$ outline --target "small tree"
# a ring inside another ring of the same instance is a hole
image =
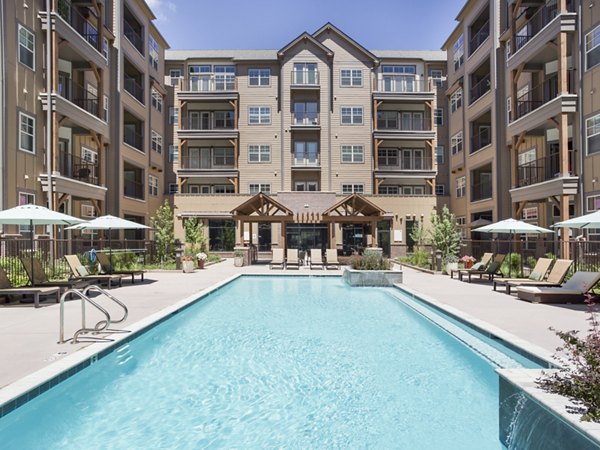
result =
[[[186,220],[184,224],[185,238],[186,244],[189,244],[191,248],[190,249],[194,254],[198,251],[206,251],[206,239],[204,233],[204,228],[203,223],[199,220],[195,218],[191,218]]]
[[[454,214],[451,213],[445,204],[440,214],[432,214],[431,219],[432,227],[430,231],[431,240],[436,249],[440,251],[443,259],[445,259],[449,256],[457,256],[459,253],[462,240],[462,236],[457,224]]]
[[[159,261],[163,262],[174,258],[174,218],[173,211],[167,200],[156,210],[156,216],[151,218],[151,223],[155,231],[154,237],[156,248],[157,257]]]

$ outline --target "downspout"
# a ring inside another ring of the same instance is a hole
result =
[[[46,160],[48,191],[48,208],[52,211],[54,207],[53,196],[52,171],[52,116],[53,112],[52,85],[52,43],[52,36],[51,0],[46,0],[46,16],[47,20],[46,41],[46,91],[47,105],[46,128]],[[53,231],[53,227],[50,227],[50,236],[52,239]]]
[[[3,1],[0,5],[0,29],[4,30],[0,34],[0,144],[1,148],[0,161],[0,174],[5,174],[6,137],[5,128],[5,123],[6,117],[5,113],[6,105],[5,68],[5,64],[4,47],[6,43],[6,37],[4,33],[6,29],[5,22],[5,4]],[[6,181],[6,177],[2,175],[2,179],[0,182],[0,210],[5,209],[5,199],[4,197]]]
[[[583,105],[581,104],[583,101],[583,68],[585,63],[584,52],[584,46],[580,45],[578,57],[579,58],[578,71],[578,100],[580,104],[578,105],[579,125],[579,158],[577,158],[579,179],[578,181],[580,196],[580,213],[581,215],[585,214],[584,181],[584,176],[585,164],[583,164],[584,159],[587,152],[587,143],[585,139],[583,109]],[[578,43],[583,43],[583,34],[581,24],[581,16],[582,12],[580,3],[578,7],[577,21],[578,39]]]

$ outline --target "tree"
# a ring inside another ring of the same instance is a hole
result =
[[[462,235],[458,227],[455,216],[449,210],[445,204],[440,214],[432,214],[431,219],[432,227],[429,232],[432,243],[437,250],[441,251],[442,258],[445,259],[449,256],[457,256],[459,253],[462,240]]]
[[[174,258],[174,218],[173,211],[167,200],[156,210],[156,216],[151,218],[151,223],[155,231],[154,238],[156,247],[157,259],[162,262]]]
[[[204,227],[201,221],[196,218],[191,218],[186,220],[184,224],[185,238],[186,243],[191,247],[190,251],[195,254],[197,251],[206,251],[206,240],[204,232]]]

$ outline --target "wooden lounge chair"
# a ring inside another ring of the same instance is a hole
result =
[[[575,272],[571,278],[560,287],[549,287],[529,286],[517,287],[517,298],[535,303],[556,303],[579,302],[584,300],[584,294],[594,287],[600,280],[600,272]]]
[[[539,258],[535,266],[532,270],[528,278],[497,278],[493,280],[493,290],[496,291],[498,285],[506,285],[510,282],[533,281],[542,281],[545,277],[549,269],[552,264],[553,260],[549,258]]]
[[[511,288],[521,286],[534,286],[557,287],[561,285],[569,270],[572,264],[573,260],[557,259],[548,275],[547,280],[537,281],[529,280],[513,281],[506,283],[506,293],[511,294]]]
[[[104,253],[97,253],[96,256],[97,257],[103,274],[116,275],[131,275],[131,282],[135,284],[135,276],[140,276],[143,283],[145,270],[115,270],[110,261],[108,256]]]
[[[82,279],[91,281],[93,283],[100,283],[105,282],[110,290],[113,282],[117,282],[119,286],[122,286],[122,276],[120,275],[99,274],[95,275],[91,275],[86,268],[80,261],[77,255],[65,255],[64,257],[71,271],[74,278]]]
[[[312,271],[313,267],[313,266],[318,267],[320,267],[323,271],[324,267],[324,263],[322,257],[322,253],[321,249],[311,249],[310,252],[310,268]]]
[[[340,265],[339,260],[338,262],[337,250],[335,249],[327,249],[326,252],[326,261],[325,268],[328,269],[339,269]]]
[[[484,270],[488,266],[492,259],[493,255],[493,253],[484,253],[479,262],[475,263],[473,267],[467,270]],[[460,279],[460,271],[465,269],[457,269],[455,270],[451,270],[450,273],[451,278],[453,278],[455,272]]]
[[[505,259],[506,255],[502,254],[497,254],[492,262],[483,270],[461,270],[459,273],[459,280],[464,281],[464,276],[468,276],[468,282],[470,283],[473,275],[479,275],[480,279],[483,279],[483,276],[487,276],[488,280],[493,281],[495,275],[500,274],[500,268]]]
[[[272,251],[272,259],[270,263],[269,264],[270,269],[273,269],[274,267],[278,267],[282,269],[286,268],[285,267],[284,250],[283,248],[274,248]]]
[[[27,256],[21,256],[20,258],[32,287],[59,287],[62,292],[73,288],[78,289],[86,287],[90,285],[90,281],[77,278],[73,278],[65,281],[49,281],[45,272],[45,271],[38,259]]]
[[[298,253],[298,249],[287,249],[286,269],[290,268],[290,266],[294,267],[299,270],[300,261],[299,260]]]
[[[44,296],[55,295],[57,303],[59,301],[60,293],[60,287],[23,287],[17,288],[13,287],[4,270],[5,269],[0,268],[0,295],[10,296],[17,295],[21,296],[24,295],[33,295],[35,308],[39,307],[40,296]]]

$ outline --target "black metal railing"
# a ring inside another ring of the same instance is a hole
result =
[[[129,179],[124,179],[124,196],[131,198],[144,200],[145,187],[143,182],[133,180]]]
[[[482,44],[489,36],[489,19],[472,35],[469,45],[469,55],[473,54]]]
[[[57,5],[57,11],[60,17],[64,20],[79,34],[90,44],[97,50],[101,52],[99,33],[81,13],[69,0],[58,0]]]
[[[520,118],[554,99],[560,94],[559,89],[558,73],[546,78],[545,80],[517,98],[515,116],[515,120]],[[567,71],[567,91],[572,94],[575,84],[575,73],[572,69]]]
[[[62,150],[59,155],[59,168],[60,174],[69,178],[95,185],[99,185],[99,168],[98,163],[92,162]]]
[[[479,132],[471,137],[471,148],[470,153],[474,153],[484,147],[490,145],[492,141],[491,138],[491,126],[488,128],[481,128]]]
[[[397,93],[408,93],[431,92],[433,89],[433,84],[430,80],[420,79],[418,80],[411,76],[391,75],[383,74],[381,79],[375,81],[374,89],[376,92]]]
[[[124,89],[128,92],[141,103],[143,104],[145,103],[144,98],[144,89],[143,85],[139,83],[135,78],[127,75],[124,75]]]
[[[377,118],[377,130],[388,131],[431,131],[432,129],[431,117],[427,115],[421,117],[412,115],[409,117],[402,117],[400,112],[396,118]]]
[[[133,27],[127,20],[124,20],[124,35],[137,50],[144,56],[144,40],[142,35],[137,31]]]
[[[378,162],[379,168],[385,170],[410,170],[423,171],[432,170],[433,166],[431,157],[403,157],[400,155],[397,160],[394,158],[390,160],[390,158],[384,159],[380,158]]]
[[[127,125],[124,129],[124,142],[129,145],[141,151],[144,151],[144,136],[132,127],[127,127]]]
[[[557,0],[552,1],[547,3],[534,13],[517,33],[515,44],[517,52],[521,48],[535,36],[558,15],[558,7]]]
[[[536,160],[519,165],[517,169],[518,175],[518,187],[528,186],[550,180],[560,176],[561,175],[560,164],[560,156],[557,152],[543,157]],[[568,156],[568,169],[570,174],[573,173],[575,158],[574,151],[569,149]]]
[[[180,118],[180,130],[234,130],[234,117],[220,118],[216,118],[212,113],[207,117],[191,116],[185,115]]]
[[[470,90],[469,101],[470,105],[486,93],[491,90],[490,74],[487,74],[473,85]]]
[[[292,113],[292,124],[295,125],[300,126],[319,125],[319,113]]]
[[[70,77],[59,76],[58,91],[59,95],[93,115],[99,118],[99,104],[97,95],[89,90],[85,87],[75,82]]]
[[[492,185],[490,181],[483,183],[476,183],[471,186],[471,201],[478,201],[492,198]]]

